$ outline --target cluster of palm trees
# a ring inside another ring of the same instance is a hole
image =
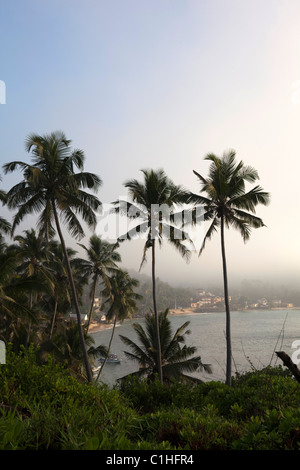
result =
[[[22,329],[18,323],[26,319],[26,345],[30,340],[36,320],[33,310],[43,302],[43,322],[52,314],[49,324],[49,342],[53,337],[58,316],[72,306],[76,312],[78,338],[86,376],[89,382],[93,380],[87,348],[87,337],[97,285],[101,281],[108,317],[116,322],[135,312],[138,296],[135,291],[137,282],[118,266],[121,260],[118,250],[119,244],[143,234],[145,243],[141,259],[141,267],[147,259],[147,253],[151,251],[153,294],[153,343],[151,347],[155,354],[157,372],[162,382],[165,344],[161,345],[160,323],[166,315],[157,311],[156,290],[156,244],[161,245],[164,240],[172,244],[187,261],[191,255],[191,242],[187,227],[179,224],[177,215],[188,205],[192,214],[191,223],[198,224],[196,208],[201,207],[201,213],[209,224],[200,252],[204,249],[205,243],[220,227],[223,267],[226,316],[227,359],[226,383],[231,384],[231,356],[230,317],[224,235],[224,228],[231,226],[239,230],[245,242],[249,238],[251,229],[264,226],[263,221],[255,215],[256,205],[269,203],[269,195],[258,185],[247,191],[245,186],[246,182],[253,183],[258,179],[257,171],[235,160],[235,151],[229,151],[220,157],[210,154],[205,158],[211,163],[207,179],[195,172],[201,184],[200,193],[194,194],[173,183],[162,170],[142,170],[143,181],[132,180],[125,182],[130,201],[114,201],[115,213],[122,213],[136,221],[136,226],[121,237],[117,243],[108,243],[96,235],[90,236],[89,246],[81,244],[87,259],[80,259],[66,246],[62,225],[66,227],[71,235],[79,240],[85,235],[80,219],[93,231],[96,226],[96,215],[102,204],[96,195],[102,184],[100,176],[84,171],[84,153],[80,150],[71,150],[71,143],[61,131],[48,135],[30,135],[26,141],[26,149],[31,155],[31,164],[19,161],[14,161],[3,166],[4,174],[19,169],[23,172],[23,179],[6,193],[0,191],[0,201],[15,212],[11,226],[5,219],[0,218],[0,231],[13,237],[16,227],[30,214],[38,214],[37,233],[33,230],[25,232],[25,236],[16,236],[13,245],[7,247],[2,236],[0,253],[1,261],[0,285],[1,299],[1,334],[9,331],[11,336],[19,334]],[[91,284],[91,305],[89,311],[87,328],[83,329],[81,321],[80,296],[84,280]],[[162,207],[168,207],[168,217],[165,217]],[[57,233],[59,242],[53,240]],[[27,305],[23,299],[26,291]]]
[[[1,333],[3,340],[17,342],[17,338],[26,331],[26,340],[21,343],[28,345],[33,332],[39,332],[38,342],[43,346],[41,351],[63,351],[57,343],[62,343],[67,354],[72,349],[69,342],[60,339],[71,331],[61,327],[60,335],[53,337],[57,313],[64,314],[74,307],[77,318],[77,335],[81,350],[79,355],[83,360],[85,373],[89,383],[93,380],[87,345],[92,339],[87,337],[88,328],[83,328],[80,306],[80,297],[84,283],[92,279],[91,312],[97,283],[100,279],[106,286],[107,301],[111,302],[108,319],[114,310],[118,293],[114,289],[113,280],[114,274],[129,280],[128,273],[119,269],[117,264],[121,259],[117,251],[117,245],[103,241],[95,235],[91,237],[89,248],[84,247],[87,252],[87,260],[75,257],[76,252],[66,246],[60,222],[65,224],[72,236],[79,239],[85,234],[78,216],[92,229],[96,224],[96,210],[102,205],[96,196],[85,191],[86,188],[97,191],[101,184],[101,179],[96,175],[83,171],[84,155],[81,150],[71,150],[69,140],[60,132],[45,136],[31,135],[26,142],[26,148],[32,155],[32,164],[16,161],[4,165],[4,173],[11,172],[20,167],[23,172],[23,180],[11,188],[7,193],[1,192],[1,200],[11,209],[16,209],[12,225],[1,218],[1,232],[13,236],[16,228],[28,214],[38,214],[37,233],[32,229],[25,231],[25,235],[14,237],[14,244],[7,246],[1,237],[1,294]],[[128,285],[126,295],[132,295],[132,286]],[[59,242],[52,239],[57,231]],[[35,310],[43,315],[38,320]],[[123,313],[118,313],[119,319],[123,319]],[[99,352],[99,348],[94,348],[93,353]],[[19,287],[20,299],[16,293]],[[128,304],[127,315],[131,311]],[[21,319],[26,325],[20,325]],[[48,317],[51,310],[53,317]],[[34,328],[34,322],[38,327]]]

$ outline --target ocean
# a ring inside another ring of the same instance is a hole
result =
[[[298,350],[293,345],[293,341],[300,341],[300,309],[283,309],[281,310],[272,310],[236,311],[231,312],[231,332],[233,361],[232,366],[232,374],[241,373],[255,369],[261,369],[269,365],[282,365],[281,360],[276,356],[275,351],[284,351],[290,356]],[[225,312],[214,313],[198,313],[169,316],[173,331],[187,321],[191,322],[188,328],[191,332],[186,338],[186,344],[196,346],[197,350],[196,354],[201,356],[202,363],[210,364],[212,368],[212,375],[199,372],[193,375],[205,381],[225,381],[226,360],[225,317]],[[101,381],[111,386],[115,385],[117,379],[137,370],[138,365],[125,357],[124,351],[129,350],[119,338],[119,333],[128,337],[134,341],[138,341],[131,322],[138,322],[143,324],[144,320],[139,318],[131,320],[126,320],[116,328],[111,350],[112,354],[117,354],[121,360],[121,364],[106,364],[101,376]],[[112,330],[107,329],[92,334],[96,347],[100,344],[108,345]]]

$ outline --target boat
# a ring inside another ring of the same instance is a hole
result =
[[[96,375],[100,370],[102,366],[102,364],[97,367],[94,367],[92,370],[93,374]]]
[[[106,363],[119,364],[121,362],[117,355],[113,354],[110,354],[107,359]],[[105,360],[105,358],[100,358],[100,363],[103,364]]]

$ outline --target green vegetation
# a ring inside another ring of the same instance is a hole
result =
[[[257,185],[249,191],[246,190],[246,183],[253,183],[259,179],[258,173],[254,168],[247,166],[241,161],[238,164],[235,159],[235,151],[231,150],[223,155],[221,158],[213,154],[209,154],[204,158],[210,162],[209,174],[206,179],[197,172],[193,171],[200,181],[201,187],[200,193],[206,193],[206,197],[191,193],[186,200],[204,208],[204,220],[211,222],[204,238],[200,253],[201,254],[205,247],[206,241],[211,239],[214,233],[220,228],[221,236],[221,243],[224,289],[224,293],[226,316],[226,340],[227,346],[226,369],[226,383],[230,386],[232,372],[231,327],[228,286],[227,267],[225,248],[225,241],[224,232],[225,228],[231,227],[239,231],[245,243],[250,237],[252,227],[256,229],[264,226],[263,220],[255,215],[257,204],[267,205],[269,202],[269,194],[264,191],[261,187]]]
[[[168,309],[159,314],[159,329],[163,377],[164,383],[169,383],[173,380],[198,381],[195,377],[186,375],[186,373],[191,373],[204,370],[209,373],[212,371],[208,364],[203,364],[200,356],[193,356],[196,352],[196,347],[185,345],[185,338],[190,332],[187,328],[190,322],[186,322],[182,325],[173,333],[171,327],[171,323],[168,317]],[[145,328],[138,323],[134,323],[133,327],[139,339],[139,344],[135,343],[132,339],[119,335],[121,339],[131,350],[131,352],[125,351],[125,356],[129,359],[135,361],[139,366],[139,370],[130,376],[147,377],[147,380],[153,380],[157,374],[159,369],[157,362],[157,347],[155,325],[155,319],[153,314],[148,314],[145,318]]]
[[[108,357],[113,339],[117,321],[123,322],[122,321],[129,316],[133,316],[134,312],[137,310],[136,301],[142,297],[134,291],[138,284],[136,280],[131,278],[127,272],[119,269],[109,280],[109,284],[103,291],[103,295],[107,297],[105,303],[109,302],[109,308],[107,312],[107,316],[108,320],[114,319],[113,327],[110,341],[108,346],[108,350],[104,361],[98,375],[98,379],[99,379]]]
[[[62,218],[68,230],[75,238],[81,237],[85,234],[77,215],[80,215],[89,228],[96,228],[96,216],[95,211],[102,205],[97,197],[86,192],[85,188],[97,192],[102,183],[101,179],[97,175],[83,171],[85,159],[84,152],[78,149],[73,151],[70,147],[71,143],[62,132],[56,132],[49,135],[42,136],[34,134],[29,135],[26,140],[26,151],[31,154],[32,165],[21,161],[14,161],[4,165],[5,173],[12,172],[19,168],[23,171],[23,180],[11,188],[7,195],[7,204],[9,208],[17,210],[13,220],[12,233],[28,214],[39,214],[38,223],[39,233],[47,242],[55,233],[54,224],[59,237],[64,256],[72,294],[73,304],[76,312],[80,342],[88,380],[92,381],[91,373],[81,325],[81,316],[76,287],[61,226]]]
[[[114,209],[137,221],[137,225],[126,237],[130,239],[136,234],[146,234],[142,265],[150,249],[152,260],[152,284],[140,284],[120,267],[119,243],[109,244],[94,234],[89,238],[89,247],[78,243],[85,253],[87,259],[78,258],[76,251],[67,247],[62,230],[64,225],[74,238],[80,239],[85,235],[79,216],[90,230],[95,228],[97,210],[102,206],[97,197],[85,190],[97,192],[102,183],[99,176],[83,171],[85,158],[82,150],[71,150],[69,141],[63,133],[57,132],[46,136],[30,135],[26,141],[26,149],[31,155],[32,164],[16,160],[3,166],[5,174],[20,169],[24,178],[7,192],[0,190],[0,201],[10,209],[16,210],[11,224],[0,216],[0,339],[6,345],[6,364],[0,364],[0,450],[41,450],[52,449],[97,450],[213,450],[300,449],[300,387],[286,370],[278,367],[232,377],[229,358],[225,383],[213,382],[203,383],[189,375],[198,370],[210,370],[196,354],[196,348],[185,344],[189,321],[172,333],[166,309],[171,308],[170,299],[185,306],[189,302],[190,292],[183,289],[170,290],[168,285],[157,281],[155,268],[156,244],[161,245],[165,237],[188,260],[189,234],[175,224],[175,209],[186,203],[201,204],[205,210],[205,220],[211,221],[204,243],[220,226],[227,321],[227,353],[230,357],[230,326],[224,234],[224,228],[231,226],[238,229],[246,241],[252,228],[262,227],[264,223],[254,214],[257,203],[267,204],[268,195],[258,186],[246,193],[245,182],[254,182],[258,177],[256,170],[235,162],[235,153],[231,152],[220,159],[210,154],[206,159],[212,162],[207,180],[195,172],[207,197],[193,194],[174,184],[163,171],[143,170],[144,182],[131,180],[124,184],[129,191],[131,203],[119,201]],[[112,390],[91,376],[96,355],[108,355],[110,347],[94,346],[93,338],[88,334],[96,292],[103,298],[102,307],[113,324],[135,314],[145,317],[145,328],[135,323],[132,331],[138,334],[139,345],[128,337],[121,338],[131,350],[126,356],[137,361],[140,367],[138,372],[122,378]],[[14,231],[29,213],[37,215],[37,231],[28,228],[22,235],[14,236]],[[69,314],[74,309],[78,323],[70,323]],[[87,326],[82,325],[82,312],[89,314]],[[165,218],[161,210],[162,206],[168,207],[170,219]],[[5,238],[9,236],[15,237],[10,245]]]
[[[46,366],[39,363],[37,351],[32,346],[28,349],[23,348],[18,355],[9,348],[7,355],[7,364],[0,366],[0,450],[7,450],[171,450],[299,450],[300,446],[300,386],[281,368],[267,368],[259,372],[244,374],[233,379],[231,387],[219,382],[198,383],[193,385],[177,381],[165,386],[157,379],[151,382],[141,381],[134,377],[121,382],[118,388],[111,389],[103,385],[97,386],[79,381],[70,376],[69,369],[49,361]]]
[[[84,244],[78,244],[86,252],[88,260],[79,259],[79,264],[84,276],[86,276],[87,280],[91,279],[92,283],[90,294],[91,301],[88,318],[87,331],[88,331],[92,316],[97,284],[101,281],[109,288],[109,274],[113,274],[117,271],[118,267],[116,263],[121,262],[121,255],[116,251],[119,246],[117,243],[112,244],[102,240],[100,237],[95,234],[90,237],[88,249]]]
[[[156,284],[156,241],[160,247],[164,239],[167,239],[170,244],[176,248],[183,257],[189,260],[190,252],[184,242],[189,239],[188,235],[175,223],[174,216],[176,206],[184,204],[186,196],[186,191],[180,186],[176,186],[168,177],[163,170],[156,171],[152,170],[142,170],[144,180],[140,182],[135,179],[128,181],[124,184],[128,191],[131,202],[123,201],[115,201],[116,212],[123,213],[129,218],[137,221],[136,226],[120,238],[129,240],[142,234],[146,234],[146,241],[144,247],[141,267],[146,261],[147,253],[150,248],[151,252],[152,262],[152,287],[153,307],[155,322],[157,364],[159,377],[162,383],[163,381],[162,360],[160,342]]]

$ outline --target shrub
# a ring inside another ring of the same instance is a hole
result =
[[[39,365],[34,347],[17,354],[7,350],[7,363],[0,366],[0,450],[45,449],[156,450],[182,449],[187,450],[271,450],[300,449],[300,385],[281,369],[269,369],[245,374],[234,379],[231,388],[220,382],[199,383],[194,386],[175,382],[167,386],[156,380],[150,382],[135,380],[125,381],[118,387],[110,389],[106,386],[81,383],[70,375],[68,370],[50,361],[45,365]]]
[[[0,442],[3,448],[8,445],[7,436],[7,426],[11,423],[10,432],[15,432],[22,428],[18,442],[18,449],[79,449],[84,447],[88,439],[96,432],[104,432],[109,440],[114,440],[117,435],[133,426],[139,415],[129,406],[125,398],[120,399],[119,393],[104,386],[98,387],[88,384],[80,383],[70,376],[67,370],[51,363],[41,366],[37,364],[35,351],[31,348],[17,355],[10,351],[7,355],[7,363],[0,366],[0,410],[9,410],[14,413],[1,420],[6,426],[0,429]]]

